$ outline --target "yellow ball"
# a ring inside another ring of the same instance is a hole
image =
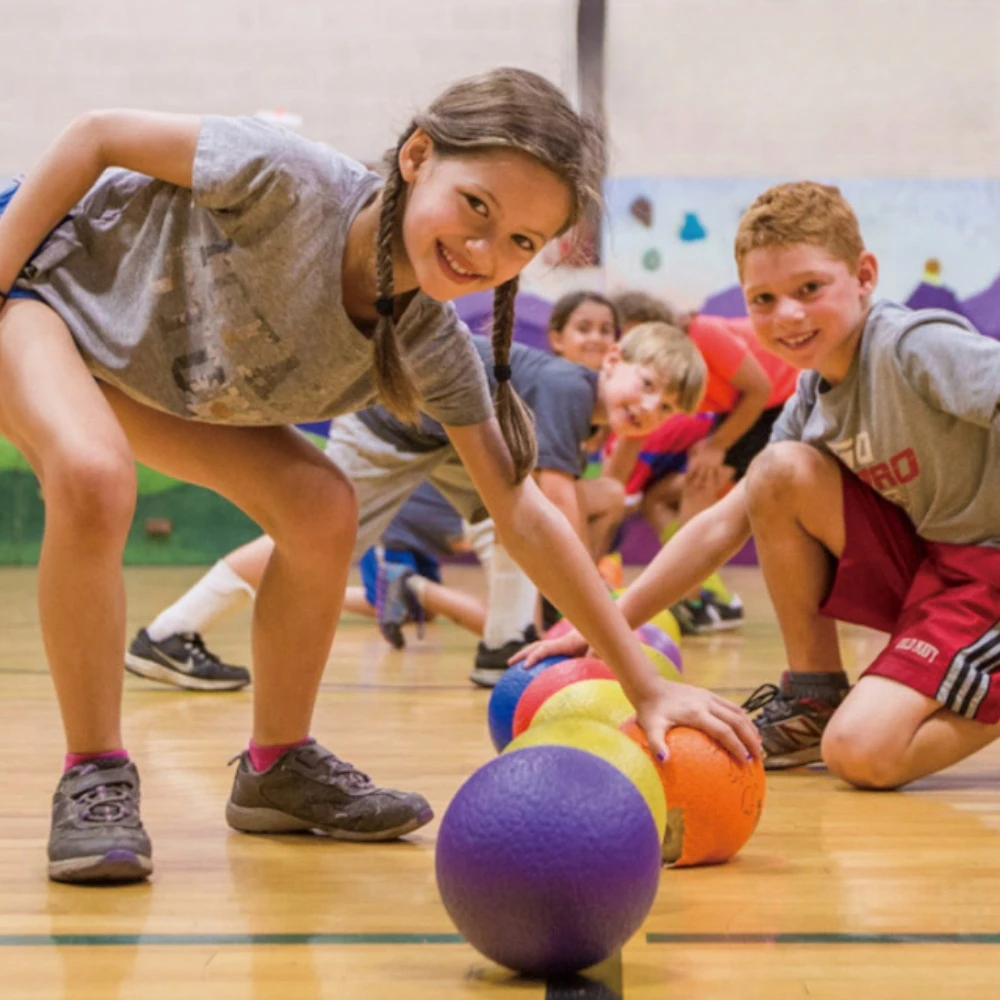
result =
[[[655,649],[643,643],[639,643],[645,655],[656,668],[662,677],[670,681],[682,682],[683,678],[675,665],[666,655]]]
[[[649,623],[658,627],[669,635],[673,640],[679,646],[681,642],[681,629],[675,617],[669,609],[664,609],[651,618]]]
[[[621,732],[595,721],[584,719],[569,718],[544,725],[534,724],[506,747],[503,753],[507,754],[523,748],[545,745],[559,745],[573,747],[590,753],[607,761],[632,781],[647,803],[662,843],[666,828],[666,804],[662,781],[651,760],[638,744]]]
[[[583,680],[568,685],[547,698],[537,710],[529,728],[565,719],[587,719],[616,728],[629,717],[635,714],[635,709],[628,700],[620,684],[614,680],[602,679]]]

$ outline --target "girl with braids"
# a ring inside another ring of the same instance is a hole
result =
[[[531,72],[500,70],[454,85],[411,123],[391,155],[387,183],[340,153],[259,121],[115,111],[86,114],[73,122],[16,190],[3,192],[0,226],[0,431],[20,449],[39,477],[47,506],[39,572],[40,622],[67,737],[66,769],[55,791],[49,851],[49,877],[70,882],[138,880],[151,873],[151,846],[139,817],[139,779],[123,746],[120,723],[126,610],[121,558],[135,504],[135,459],[226,496],[261,525],[275,542],[254,606],[255,677],[252,740],[240,757],[226,819],[237,830],[261,833],[319,829],[341,840],[384,840],[407,834],[432,818],[425,798],[382,788],[308,737],[313,707],[341,607],[355,531],[356,503],[348,477],[288,425],[355,411],[379,399],[407,420],[422,410],[443,423],[514,557],[564,612],[591,625],[587,636],[617,670],[655,746],[662,749],[664,728],[684,721],[716,734],[735,753],[756,752],[753,732],[731,704],[697,689],[668,685],[653,673],[569,527],[542,500],[529,477],[534,451],[531,424],[506,382],[515,277],[548,240],[570,227],[594,194],[594,137],[558,90]],[[448,301],[464,293],[496,287],[496,418],[479,358]]]

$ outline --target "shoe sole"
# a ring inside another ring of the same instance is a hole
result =
[[[490,689],[495,687],[508,668],[501,669],[481,668],[475,668],[469,676],[470,681],[480,687]]]
[[[812,764],[822,763],[821,751],[819,747],[811,747],[797,752],[783,754],[772,757],[765,757],[763,763],[764,769],[768,771],[775,771],[795,768]]]
[[[206,691],[229,691],[240,690],[249,684],[250,680],[220,681],[194,677],[148,659],[137,656],[131,653],[125,653],[125,669],[134,675],[187,690]]]
[[[745,619],[735,619],[731,620],[722,620],[717,624],[706,630],[701,634],[709,634],[731,630],[742,627],[745,623]]]
[[[226,807],[226,820],[229,826],[239,832],[254,834],[274,834],[312,832],[318,830],[335,840],[355,842],[378,842],[395,840],[424,826],[434,818],[433,810],[428,806],[403,824],[391,829],[368,833],[340,829],[305,822],[281,811],[260,807],[240,807],[230,800]]]
[[[88,856],[48,862],[48,874],[50,879],[58,882],[84,884],[116,883],[118,884],[142,881],[149,877],[153,870],[151,859],[147,856],[139,855],[127,850],[116,849],[101,855]]]

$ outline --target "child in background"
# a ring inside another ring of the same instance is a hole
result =
[[[797,370],[761,346],[754,336],[748,320],[676,313],[669,305],[642,292],[629,292],[615,299],[625,328],[652,315],[673,317],[695,342],[708,367],[708,384],[699,415],[669,419],[643,442],[621,442],[608,461],[608,474],[626,481],[629,495],[642,495],[641,510],[663,542],[684,523],[718,498],[731,482],[740,481],[754,456],[763,448],[786,399],[793,393]],[[716,574],[672,608],[684,632],[701,634],[739,626],[743,619],[742,605]]]
[[[49,852],[49,877],[70,882],[143,880],[152,870],[150,842],[139,817],[139,779],[120,736],[126,590],[120,561],[135,506],[135,460],[223,494],[266,528],[276,542],[254,604],[254,724],[249,746],[241,754],[226,814],[231,827],[251,833],[316,829],[354,840],[392,840],[429,822],[433,812],[423,796],[382,789],[310,738],[313,709],[343,600],[356,521],[354,493],[344,473],[287,426],[355,411],[379,397],[408,421],[422,406],[441,421],[516,558],[561,608],[579,618],[619,675],[655,748],[664,753],[663,731],[680,720],[725,732],[733,752],[754,753],[755,736],[721,698],[658,678],[611,601],[585,550],[530,480],[535,448],[529,420],[510,386],[508,358],[518,274],[549,239],[570,228],[595,195],[594,136],[554,86],[525,70],[499,70],[454,85],[408,125],[387,160],[386,182],[335,151],[256,120],[109,111],[81,116],[59,137],[25,181],[4,194],[0,224],[0,432],[21,451],[41,481],[47,510],[39,573],[40,622],[67,738],[65,770],[54,796]],[[495,287],[496,418],[480,362],[447,299]]]
[[[752,530],[786,650],[788,666],[778,686],[766,684],[748,700],[765,747],[765,766],[773,770],[823,761],[835,775],[861,789],[894,789],[957,763],[1000,737],[1000,655],[997,651],[1000,592],[1000,343],[978,334],[965,318],[942,310],[916,310],[874,298],[879,262],[865,247],[856,216],[837,188],[808,182],[778,185],[759,196],[741,218],[734,251],[751,321],[762,343],[802,371],[797,388],[745,479],[722,500],[679,531],[619,602],[630,622],[642,621],[741,546]],[[851,689],[843,668],[836,627],[838,619],[888,632],[889,641]],[[576,637],[533,649],[530,658],[582,648]]]

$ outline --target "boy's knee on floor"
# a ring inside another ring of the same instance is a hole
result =
[[[858,788],[877,790],[892,790],[904,782],[896,742],[888,742],[879,734],[872,734],[866,727],[862,727],[847,719],[841,720],[835,715],[824,732],[821,747],[823,761],[833,774]]]

